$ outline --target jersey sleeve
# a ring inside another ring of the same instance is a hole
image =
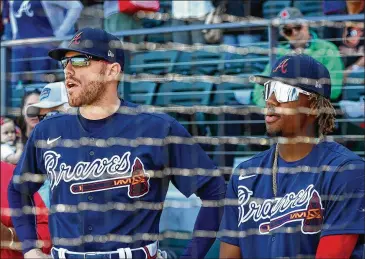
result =
[[[364,221],[365,223],[364,198],[364,194],[365,190],[364,185],[365,174],[364,169],[364,161],[359,160],[349,162],[339,168],[334,174],[329,184],[329,191],[327,194],[326,202],[324,202],[324,222],[321,235],[322,236],[341,234],[364,234],[365,230]]]
[[[237,234],[239,230],[238,225],[239,215],[238,204],[237,181],[237,175],[232,175],[227,187],[224,211],[220,227],[220,240],[224,242],[232,245],[239,246],[239,239]],[[227,234],[229,232],[234,233],[232,236]]]
[[[29,138],[25,146],[24,150],[20,159],[14,171],[12,182],[14,188],[18,191],[28,195],[32,195],[39,190],[39,188],[43,185],[43,181],[39,180],[39,181],[35,180],[37,179],[36,175],[42,175],[44,170],[40,170],[40,163],[42,158],[41,155],[41,151],[39,147],[38,149],[36,145],[35,134],[36,128],[35,128]],[[19,181],[19,177],[26,177],[27,174],[34,175],[30,180],[24,181]]]
[[[37,177],[33,177],[33,174],[42,174],[38,167],[41,158],[40,149],[35,146],[35,135],[36,127],[32,132],[32,133],[26,144],[25,149],[14,171],[14,174],[8,188],[8,194],[9,208],[10,208],[16,211],[22,211],[24,207],[34,207],[34,203],[33,194],[36,193],[42,184],[42,181],[33,181]],[[36,227],[36,218],[34,214],[19,213],[12,215],[12,221],[18,237],[22,244],[22,249],[24,254],[30,250],[37,247],[37,241],[38,239]]]
[[[208,181],[212,177],[206,175],[197,175],[196,170],[192,174],[182,175],[184,169],[192,170],[197,169],[195,170],[203,169],[211,170],[216,168],[214,164],[198,143],[193,145],[191,136],[184,127],[175,120],[171,124],[168,136],[165,140],[173,142],[177,139],[176,143],[168,143],[165,147],[164,153],[165,159],[165,167],[174,170],[171,179],[173,183],[181,193],[188,197],[194,193]]]

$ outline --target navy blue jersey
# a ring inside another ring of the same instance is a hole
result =
[[[240,164],[237,169],[246,169],[232,175],[226,194],[227,199],[235,199],[236,204],[226,205],[220,229],[223,235],[222,241],[240,247],[242,258],[284,258],[307,257],[314,258],[321,236],[344,234],[364,234],[364,161],[359,157],[338,143],[332,142],[322,142],[314,147],[310,154],[298,161],[288,163],[279,157],[278,162],[279,170],[277,176],[277,197],[273,197],[272,168],[275,149],[275,145],[269,149]],[[353,253],[353,258],[362,258],[364,251],[364,246],[359,242]],[[232,235],[226,230],[233,230],[239,237]]]
[[[198,144],[165,144],[164,141],[173,139],[174,136],[189,138],[189,133],[176,120],[165,114],[140,113],[136,115],[119,113],[115,113],[94,127],[92,131],[84,127],[80,116],[65,114],[56,115],[44,120],[36,126],[31,135],[13,175],[19,176],[25,173],[48,175],[51,188],[50,200],[52,213],[49,222],[52,239],[60,241],[60,238],[75,239],[76,243],[61,245],[66,249],[77,252],[110,251],[125,247],[137,248],[149,244],[154,241],[140,239],[139,233],[158,234],[161,209],[170,181],[187,197],[194,193],[212,178],[207,176],[185,176],[173,174],[163,177],[154,177],[153,174],[165,169],[214,169],[214,165]],[[137,240],[124,243],[107,239],[105,243],[80,241],[79,237],[105,235],[133,235]],[[13,188],[21,193],[32,194],[40,188],[41,184],[30,181],[19,183],[13,177]],[[34,240],[34,236],[22,232],[27,232],[19,222],[15,220],[22,239]],[[134,107],[136,105],[124,102],[123,106]],[[152,140],[144,144],[138,140]],[[148,206],[155,203],[155,209]],[[17,205],[12,203],[13,209]],[[172,173],[168,170],[164,173]]]

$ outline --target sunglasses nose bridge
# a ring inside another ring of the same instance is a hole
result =
[[[63,69],[64,69],[68,68],[67,67],[70,62],[71,58],[64,58],[64,60],[63,58],[61,62]]]

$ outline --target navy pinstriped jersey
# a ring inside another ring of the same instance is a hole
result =
[[[236,200],[237,204],[225,206],[225,209],[220,230],[223,231],[234,230],[239,236],[224,234],[221,240],[225,242],[240,247],[242,258],[284,258],[308,257],[314,258],[321,237],[329,235],[350,234],[365,234],[364,218],[365,214],[364,205],[364,160],[336,142],[322,142],[314,147],[310,154],[298,161],[292,162],[287,162],[278,157],[279,170],[277,176],[277,198],[273,194],[273,185],[271,172],[275,150],[275,145],[268,150],[257,155],[239,165],[237,169],[244,169],[240,175],[238,171],[232,176],[227,189],[226,198]],[[360,238],[358,243],[353,253],[353,258],[362,258],[364,247]]]
[[[15,172],[16,177],[25,173],[48,175],[51,183],[51,213],[49,224],[52,238],[75,239],[75,243],[62,246],[67,249],[80,252],[109,251],[124,247],[139,247],[153,242],[148,240],[141,240],[141,233],[159,234],[159,221],[161,213],[161,205],[165,198],[170,180],[187,197],[194,193],[211,178],[206,176],[192,176],[170,175],[163,177],[154,177],[167,168],[184,169],[214,169],[214,165],[198,144],[167,144],[163,142],[175,136],[186,138],[191,137],[183,126],[170,116],[163,114],[139,113],[135,115],[115,113],[94,127],[92,133],[85,127],[79,115],[62,114],[53,116],[39,123],[33,131]],[[110,240],[114,236],[108,236],[104,243],[94,242],[86,237],[110,234],[134,236],[136,240],[130,243]],[[41,184],[33,182],[16,183],[13,177],[13,188],[31,195],[40,188]],[[136,107],[133,103],[122,102],[123,106]],[[22,232],[21,238],[35,238]],[[142,138],[151,140],[147,143],[141,143]],[[172,172],[166,169],[165,173]],[[84,240],[79,239],[86,236]]]

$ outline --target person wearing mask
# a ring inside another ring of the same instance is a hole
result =
[[[48,83],[42,90],[40,94],[39,102],[29,105],[26,111],[26,116],[30,118],[38,118],[39,122],[40,122],[44,119],[63,112],[67,112],[68,108],[69,108],[67,95],[65,86],[63,82]],[[50,205],[50,183],[48,178],[44,183],[42,187],[38,191],[47,207],[48,209]]]
[[[53,82],[55,83],[50,83],[45,86],[42,90],[40,94],[40,101],[29,106],[28,107],[26,113],[28,117],[37,117],[41,122],[45,118],[56,114],[62,112],[66,112],[70,108],[68,104],[68,99],[64,82]]]
[[[26,91],[22,98],[21,102],[20,111],[20,115],[17,119],[17,123],[15,123],[19,126],[21,133],[21,137],[23,145],[25,145],[31,133],[35,126],[39,123],[39,119],[36,117],[28,117],[26,113],[28,107],[33,104],[39,102],[40,93],[39,89],[37,89],[30,91]]]

